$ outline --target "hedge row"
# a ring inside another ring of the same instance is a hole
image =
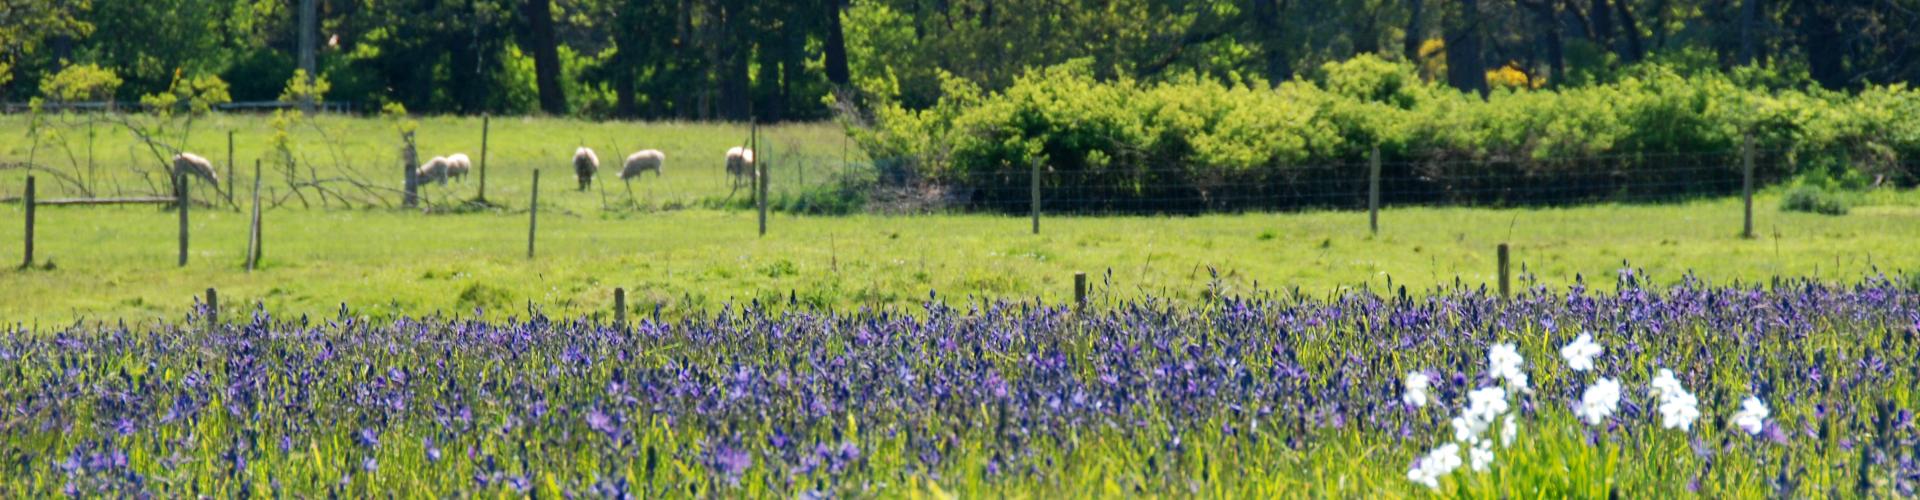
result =
[[[963,205],[989,210],[1025,207],[1033,161],[1046,165],[1045,186],[1053,208],[1137,211],[1182,211],[1348,204],[1364,201],[1368,154],[1377,146],[1383,156],[1385,193],[1388,202],[1534,204],[1737,192],[1742,134],[1752,134],[1762,182],[1800,175],[1913,183],[1920,154],[1920,93],[1901,86],[1878,86],[1851,93],[1825,91],[1752,70],[1729,74],[1706,71],[1684,74],[1663,65],[1642,65],[1615,82],[1554,90],[1499,90],[1484,98],[1420,79],[1410,65],[1364,56],[1325,65],[1312,76],[1278,84],[1187,76],[1154,83],[1097,80],[1085,61],[1030,71],[1004,91],[986,92],[967,82],[949,78],[942,99],[928,109],[881,108],[854,135],[870,156],[896,168],[894,176],[952,190]]]

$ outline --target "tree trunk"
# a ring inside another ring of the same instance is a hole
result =
[[[841,14],[844,10],[845,0],[827,0],[828,7],[824,48],[825,70],[828,81],[837,86],[850,86],[850,68],[847,56]]]
[[[1612,8],[1608,0],[1591,0],[1590,7],[1587,12],[1589,23],[1592,31],[1588,34],[1591,40],[1605,47],[1610,47],[1614,32],[1612,20]]]
[[[1403,50],[1406,60],[1417,64],[1420,59],[1419,49],[1425,40],[1424,22],[1425,8],[1425,0],[1407,0],[1410,12],[1409,19],[1403,35]]]
[[[1450,21],[1445,41],[1448,69],[1448,83],[1454,87],[1464,91],[1474,91],[1484,97],[1488,92],[1485,73],[1486,67],[1482,59],[1480,33],[1480,18],[1478,10],[1478,0],[1461,0],[1455,18]]]
[[[560,85],[561,71],[550,0],[526,0],[523,4],[523,13],[529,22],[530,48],[535,61],[536,81],[541,109],[547,113],[557,115],[567,114],[567,106],[563,90]]]
[[[1740,49],[1739,64],[1743,66],[1754,64],[1756,55],[1756,47],[1755,32],[1757,28],[1758,14],[1760,0],[1744,0],[1741,7],[1740,20],[1741,45]]]
[[[316,49],[318,41],[317,30],[317,0],[300,0],[298,19],[298,63],[300,68],[306,72],[307,84],[312,84],[317,76],[317,70]],[[300,104],[303,111],[310,113],[314,110],[314,104],[312,96],[302,98]]]
[[[1850,79],[1845,74],[1843,61],[1845,54],[1841,32],[1836,25],[1834,20],[1819,3],[1803,0],[1797,6],[1801,12],[1800,29],[1807,55],[1809,76],[1826,88],[1837,89],[1845,87]]]
[[[1256,31],[1256,39],[1260,39],[1264,62],[1263,76],[1271,83],[1281,82],[1290,77],[1291,71],[1282,39],[1282,32],[1279,21],[1280,13],[1275,0],[1250,0],[1251,6],[1250,10]]]
[[[1620,49],[1621,57],[1624,62],[1630,63],[1639,61],[1645,54],[1642,37],[1635,16],[1630,9],[1627,0],[1619,0],[1614,3],[1619,17],[1622,42]]]
[[[1539,1],[1525,3],[1533,11],[1539,24],[1539,38],[1548,59],[1551,74],[1549,78],[1550,84],[1561,80],[1565,74],[1564,44],[1555,6],[1555,1]]]

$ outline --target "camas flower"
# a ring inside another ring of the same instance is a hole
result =
[[[1511,343],[1501,343],[1493,346],[1489,351],[1489,369],[1491,377],[1497,380],[1504,380],[1513,388],[1522,391],[1530,391],[1528,377],[1524,370],[1524,358],[1517,352],[1517,348]]]
[[[1593,342],[1590,334],[1582,333],[1571,343],[1561,348],[1560,353],[1571,369],[1577,372],[1584,372],[1590,370],[1594,367],[1594,359],[1604,353],[1604,348]]]
[[[1494,457],[1491,446],[1491,442],[1487,440],[1480,440],[1475,442],[1469,451],[1470,467],[1477,472],[1484,472],[1488,470],[1494,461]]]
[[[1415,462],[1414,466],[1410,469],[1407,476],[1409,480],[1434,489],[1438,489],[1438,480],[1461,466],[1460,451],[1459,445],[1454,443],[1447,443],[1436,448]]]
[[[1766,419],[1770,416],[1770,412],[1763,402],[1756,397],[1750,396],[1743,401],[1740,409],[1733,418],[1734,424],[1750,435],[1757,435],[1765,429]]]
[[[1590,425],[1599,425],[1617,409],[1621,395],[1618,382],[1610,378],[1602,378],[1585,390],[1579,405],[1576,409],[1576,415]]]
[[[1507,400],[1507,393],[1505,389],[1497,386],[1474,390],[1468,394],[1469,406],[1464,415],[1469,418],[1488,424],[1509,410],[1510,406]]]
[[[1669,369],[1661,369],[1651,384],[1651,391],[1659,403],[1657,409],[1661,415],[1663,427],[1670,429],[1690,430],[1692,424],[1700,415],[1697,398],[1683,388],[1680,382]]]
[[[1430,386],[1430,378],[1422,372],[1409,372],[1404,380],[1405,390],[1402,399],[1405,403],[1417,408],[1423,408],[1428,402],[1428,390]]]
[[[1518,425],[1513,414],[1509,414],[1504,417],[1501,432],[1501,445],[1504,447],[1511,446],[1517,437]]]

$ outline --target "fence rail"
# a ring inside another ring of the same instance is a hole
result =
[[[44,102],[40,104],[41,109],[47,111],[111,111],[142,110],[148,108],[145,104],[137,102],[99,101],[85,102]],[[301,109],[304,103],[277,101],[238,101],[212,105],[215,111],[257,112],[284,109]],[[346,114],[359,112],[360,108],[355,102],[321,102],[314,104],[314,109],[320,112]],[[0,105],[5,113],[23,113],[31,111],[33,107],[32,103],[9,102]]]

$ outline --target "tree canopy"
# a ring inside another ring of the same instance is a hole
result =
[[[1637,63],[1651,61],[1686,69],[1761,68],[1752,84],[1858,89],[1877,83],[1912,82],[1920,73],[1917,0],[785,0],[0,0],[0,100],[23,101],[65,84],[46,85],[69,66],[93,65],[121,82],[109,89],[122,102],[165,90],[180,75],[217,77],[229,83],[235,100],[273,100],[301,64],[300,9],[313,2],[315,73],[333,84],[326,98],[374,110],[393,102],[415,111],[447,113],[545,113],[603,117],[790,120],[827,118],[838,102],[928,107],[947,94],[948,80],[962,80],[988,91],[1005,89],[1028,69],[1086,59],[1097,78],[1165,81],[1195,75],[1231,82],[1281,82],[1308,75],[1328,62],[1369,54],[1418,66],[1422,78],[1479,93],[1499,86],[1560,87],[1611,81]]]

